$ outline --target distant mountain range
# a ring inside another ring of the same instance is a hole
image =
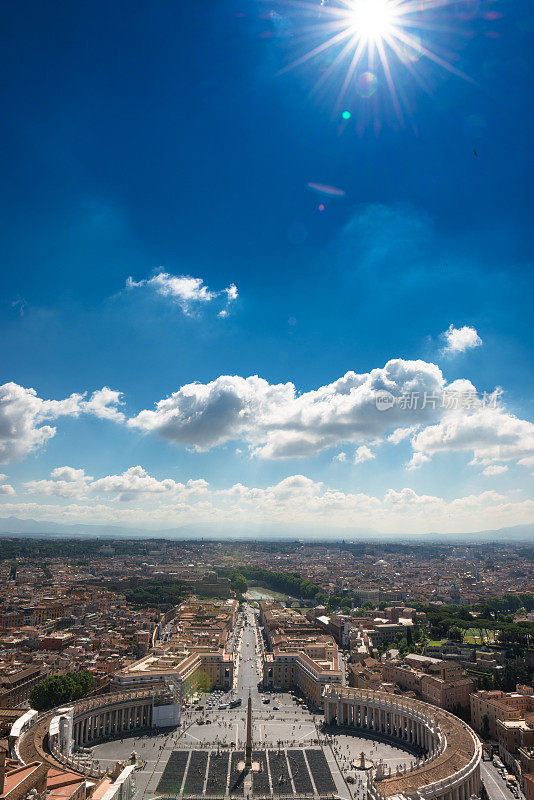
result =
[[[25,536],[45,538],[144,538],[189,539],[193,538],[220,539],[300,539],[365,540],[374,541],[381,539],[427,543],[454,543],[499,542],[534,543],[534,524],[526,524],[492,530],[487,530],[465,533],[441,533],[433,532],[421,534],[392,533],[386,534],[368,529],[349,529],[342,531],[328,532],[324,526],[313,528],[303,528],[297,531],[270,530],[266,527],[245,526],[238,528],[231,526],[224,526],[208,529],[202,526],[188,525],[161,530],[152,530],[109,525],[67,524],[49,522],[45,523],[30,519],[20,519],[16,517],[0,518],[0,536]]]

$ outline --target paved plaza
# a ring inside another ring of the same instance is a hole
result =
[[[259,764],[259,771],[248,784],[254,796],[336,795],[347,800],[357,800],[362,794],[362,772],[358,770],[361,752],[375,766],[382,761],[394,773],[397,767],[410,762],[413,756],[387,742],[364,737],[353,731],[325,727],[323,715],[307,708],[288,692],[260,693],[258,685],[261,674],[259,635],[252,609],[247,610],[248,623],[237,638],[238,663],[233,691],[223,695],[206,695],[199,704],[184,708],[180,725],[177,729],[109,741],[94,747],[93,754],[103,768],[113,767],[116,762],[128,760],[134,750],[143,767],[135,772],[136,800],[148,800],[160,796],[206,797],[213,796],[247,796],[247,787],[237,769],[237,763],[242,760],[246,737],[246,704],[250,695],[253,709],[253,759]],[[218,708],[237,698],[243,702],[239,708]]]

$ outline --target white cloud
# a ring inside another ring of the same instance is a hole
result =
[[[219,312],[219,316],[223,318],[228,315],[228,306],[237,299],[238,293],[236,285],[232,284],[220,291],[212,291],[204,283],[203,279],[185,275],[176,276],[163,271],[146,280],[134,281],[132,277],[128,277],[126,284],[127,289],[147,287],[163,297],[167,297],[179,304],[185,314],[189,314],[196,307],[213,301],[218,298],[225,297],[227,306]]]
[[[116,406],[120,401],[121,393],[105,388],[94,392],[87,401],[83,394],[75,393],[62,400],[42,400],[33,388],[26,388],[12,382],[0,385],[0,464],[22,459],[42,446],[56,434],[56,428],[46,423],[64,416],[77,416],[83,413],[121,421],[125,416],[116,410]]]
[[[502,465],[495,464],[487,466],[483,471],[483,474],[487,476],[493,476],[502,474],[508,471],[509,467],[506,465]]]
[[[417,430],[417,426],[408,426],[410,427],[400,428],[396,429],[392,434],[387,437],[388,442],[394,445],[398,445],[403,441],[411,436]]]
[[[515,460],[527,466],[534,455],[534,424],[511,415],[500,403],[501,389],[481,396],[470,381],[461,379],[448,384],[438,366],[428,362],[393,359],[384,366],[361,374],[349,372],[331,384],[299,394],[293,383],[271,384],[259,377],[221,376],[206,384],[188,384],[127,421],[129,426],[200,451],[234,440],[246,442],[252,455],[270,459],[312,457],[324,450],[349,443],[365,447],[386,441],[396,446],[409,438],[413,453],[407,468],[414,469],[427,462],[438,452],[453,451],[471,452],[477,460],[485,462]],[[390,400],[385,407],[378,402],[383,395]]]
[[[238,295],[238,291],[236,285],[232,283],[230,286],[223,290],[226,293],[228,301],[233,301],[237,299]]]
[[[94,392],[89,399],[82,404],[83,412],[92,414],[98,418],[103,419],[109,419],[119,422],[124,421],[124,414],[116,408],[123,403],[123,393],[104,387]]]
[[[347,454],[342,451],[333,457],[332,461],[334,462],[345,463],[347,460]]]
[[[108,476],[92,482],[90,486],[91,491],[98,495],[114,495],[118,500],[125,501],[144,495],[163,494],[175,491],[179,485],[171,478],[160,481],[150,476],[140,465],[130,468],[120,475]]]
[[[436,410],[429,407],[409,412],[396,405],[385,413],[377,409],[376,401],[379,393],[386,390],[397,399],[407,393],[442,393],[446,382],[438,366],[422,361],[406,361],[396,359],[388,362],[385,367],[361,374],[349,372],[333,383],[299,395],[293,383],[271,384],[259,377],[222,376],[206,384],[197,383],[185,385],[169,397],[157,402],[153,410],[146,409],[128,421],[129,425],[146,432],[153,432],[173,442],[204,450],[230,440],[243,439],[247,441],[253,453],[264,458],[290,458],[312,456],[342,442],[367,442],[414,421],[418,423],[429,422],[436,418]]]
[[[272,528],[301,530],[315,525],[319,529],[346,529],[364,527],[392,533],[435,531],[459,532],[531,522],[534,517],[534,502],[490,491],[446,501],[441,497],[419,494],[412,488],[390,489],[381,497],[332,489],[303,475],[292,475],[268,487],[248,487],[239,483],[227,488],[215,488],[203,479],[178,482],[171,478],[158,479],[138,465],[118,474],[94,479],[78,469],[63,467],[54,470],[49,480],[28,482],[25,487],[29,493],[59,496],[58,504],[0,502],[0,516],[16,515],[21,518],[99,523],[105,522],[152,528],[162,528],[185,524],[210,524],[234,526],[267,525]]]
[[[375,455],[367,446],[363,445],[358,447],[355,454],[354,463],[359,464],[371,460],[375,458]]]
[[[7,475],[3,474],[0,474],[0,494],[9,495],[15,495],[15,489],[10,484],[4,483],[7,479]]]
[[[187,487],[188,491],[200,492],[207,485],[204,480],[196,481],[191,480],[184,484],[178,483],[169,478],[159,480],[151,476],[140,466],[131,467],[121,474],[107,476],[97,479],[85,474],[84,469],[76,469],[68,466],[54,469],[51,473],[50,479],[25,482],[23,485],[27,493],[40,495],[82,499],[90,497],[98,497],[121,501],[129,501],[152,495],[179,494]]]
[[[493,461],[505,461],[516,460],[520,463],[534,455],[534,424],[526,420],[519,419],[501,407],[486,406],[479,401],[473,410],[455,410],[446,414],[438,424],[429,426],[419,432],[412,440],[412,445],[415,452],[414,459],[419,453],[429,457],[439,452],[454,451],[462,451],[471,452],[477,462],[488,464]]]
[[[420,452],[415,452],[406,466],[407,470],[412,470],[420,468],[424,464],[431,460],[429,456],[424,453]]]
[[[468,350],[482,345],[483,343],[475,328],[470,326],[464,326],[460,328],[455,328],[451,322],[448,329],[440,335],[445,342],[443,350],[444,353],[452,355],[464,352]]]
[[[255,375],[245,379],[238,376],[222,376],[207,384],[187,384],[167,398],[159,401],[153,410],[144,410],[128,421],[129,425],[145,432],[154,432],[175,443],[188,445],[202,451],[227,441],[252,435],[260,420],[265,420],[274,410],[287,406],[294,398],[294,384],[272,385]]]

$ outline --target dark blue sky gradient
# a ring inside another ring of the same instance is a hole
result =
[[[534,107],[532,103],[534,6],[518,0],[459,1],[445,16],[454,30],[433,32],[432,40],[457,54],[455,65],[472,79],[471,83],[420,60],[417,66],[433,88],[426,95],[400,63],[393,70],[409,106],[402,123],[394,116],[382,81],[373,101],[351,95],[345,104],[353,118],[342,122],[331,93],[316,97],[317,63],[280,72],[299,52],[298,7],[258,0],[109,2],[4,0],[0,7],[1,34],[2,178],[0,226],[2,241],[2,299],[0,303],[3,378],[36,388],[42,398],[109,385],[125,392],[131,414],[191,381],[207,381],[221,374],[258,374],[272,381],[294,381],[300,390],[317,387],[352,369],[363,373],[393,357],[438,359],[439,335],[450,323],[474,325],[484,340],[484,348],[442,366],[448,378],[468,377],[482,390],[502,385],[511,409],[524,416],[532,415],[532,255]],[[242,462],[229,465],[219,453],[191,457],[158,442],[126,444],[134,434],[110,427],[110,448],[98,449],[93,440],[93,421],[76,422],[91,471],[118,469],[142,462],[155,473],[176,465],[196,476],[241,475]],[[123,290],[128,276],[141,281],[162,265],[169,273],[199,276],[216,291],[235,281],[240,297],[228,319],[186,317],[162,299]],[[63,433],[50,444],[39,468],[74,461]],[[292,473],[294,466],[254,464],[245,469],[260,482]],[[342,187],[345,197],[327,199],[322,214],[308,181]],[[433,466],[412,480],[428,491],[451,480]],[[309,474],[333,469],[326,458],[297,468]],[[368,478],[369,488],[379,489],[383,478]],[[380,131],[371,123],[374,102]]]

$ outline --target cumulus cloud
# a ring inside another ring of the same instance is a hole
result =
[[[190,314],[193,309],[216,300],[224,300],[227,306],[220,310],[218,316],[224,319],[228,314],[228,306],[238,298],[238,291],[236,285],[232,283],[227,287],[219,291],[212,291],[204,283],[203,279],[185,275],[176,276],[162,271],[150,278],[135,282],[131,276],[126,280],[126,288],[131,289],[145,287],[154,291],[159,295],[168,298],[177,303],[185,314]]]
[[[488,465],[492,461],[507,461],[516,460],[521,463],[534,455],[534,424],[529,421],[520,419],[511,414],[501,407],[490,407],[478,401],[473,410],[455,410],[447,413],[438,424],[428,426],[416,434],[412,441],[414,457],[423,455],[429,458],[439,452],[454,451],[465,451],[473,454],[475,462]]]
[[[475,328],[470,326],[464,326],[460,328],[455,328],[451,322],[449,328],[440,335],[445,343],[443,351],[446,354],[452,355],[465,352],[468,350],[482,345],[483,343]]]
[[[124,415],[115,408],[121,401],[121,394],[105,387],[95,392],[87,400],[85,394],[75,393],[62,400],[46,400],[39,397],[33,388],[26,388],[11,382],[0,386],[0,464],[22,459],[42,446],[56,434],[56,428],[46,423],[53,421],[63,416],[77,416],[83,413],[119,421],[123,421]]]
[[[104,387],[94,392],[87,401],[82,402],[82,410],[101,419],[107,419],[119,422],[124,420],[124,414],[116,407],[123,404],[122,393],[108,388]]]
[[[0,474],[0,494],[7,495],[15,495],[15,489],[9,484],[5,483],[8,477],[4,474]]]
[[[405,441],[411,445],[412,456],[407,465],[409,469],[419,468],[440,452],[465,451],[485,467],[491,462],[514,461],[529,467],[534,461],[534,424],[513,415],[502,405],[500,388],[491,393],[479,393],[470,381],[461,379],[448,383],[438,365],[419,360],[392,359],[383,367],[359,374],[351,371],[332,383],[300,394],[293,383],[271,384],[261,377],[221,376],[206,384],[194,383],[185,385],[168,397],[158,401],[152,409],[144,409],[126,423],[131,427],[202,452],[230,441],[247,442],[251,455],[266,459],[280,459],[312,457],[327,449],[353,443],[358,445],[355,462],[360,463],[374,456],[370,446],[386,442],[397,446]],[[344,450],[332,459],[341,462],[346,456]]]
[[[106,497],[119,501],[130,501],[149,496],[170,494],[177,495],[187,490],[188,492],[201,493],[207,485],[204,480],[190,480],[186,484],[178,483],[169,478],[161,480],[149,475],[142,466],[132,466],[121,474],[107,476],[97,479],[85,474],[84,470],[66,466],[57,468],[52,471],[49,479],[29,481],[23,484],[27,493],[49,496],[82,499],[90,497]]]
[[[359,464],[371,460],[375,458],[375,455],[367,446],[363,445],[358,447],[355,454],[354,461],[355,464]]]
[[[413,488],[390,489],[381,497],[333,489],[304,475],[295,474],[267,487],[250,487],[240,483],[224,488],[215,488],[203,479],[180,482],[170,478],[156,478],[137,465],[120,474],[93,478],[78,469],[63,467],[54,470],[49,480],[26,482],[27,493],[60,497],[57,504],[32,502],[18,503],[0,502],[0,515],[47,520],[102,522],[151,527],[170,527],[179,524],[199,524],[258,525],[294,529],[313,525],[347,530],[363,526],[385,532],[421,532],[430,530],[457,532],[530,522],[534,511],[534,500],[524,500],[490,491],[446,501],[441,497],[417,493]]]
[[[396,403],[385,413],[377,408],[377,396],[386,390],[396,400],[409,393],[437,395],[444,391],[445,381],[438,366],[422,361],[406,361],[395,358],[382,367],[360,375],[350,371],[333,383],[299,395],[293,383],[271,384],[259,377],[222,376],[206,384],[194,383],[183,386],[169,397],[158,401],[153,409],[145,409],[127,422],[130,426],[146,432],[153,432],[175,443],[188,445],[201,451],[230,440],[241,439],[247,440],[253,453],[264,458],[291,458],[311,456],[342,442],[361,442],[370,441],[415,420],[419,425],[436,419],[436,410],[430,406],[417,409],[411,414]]]
[[[333,457],[332,461],[335,462],[341,463],[345,463],[347,460],[347,454],[343,451],[341,451]]]
[[[493,476],[502,474],[508,471],[508,465],[502,465],[494,464],[488,466],[483,470],[483,474],[487,476]]]
[[[284,408],[293,401],[296,392],[292,383],[271,385],[267,381],[256,376],[245,378],[237,376],[222,376],[207,384],[194,383],[185,385],[169,397],[159,401],[153,410],[144,410],[128,421],[128,425],[146,432],[153,432],[177,444],[189,445],[198,450],[205,450],[233,439],[252,437],[259,421],[265,420],[279,408]]]

